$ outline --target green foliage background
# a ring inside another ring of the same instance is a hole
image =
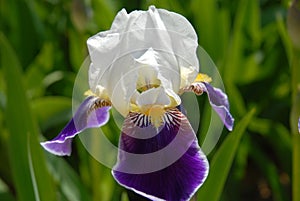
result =
[[[237,121],[233,133],[224,132],[218,145],[208,157],[211,162],[210,176],[193,200],[255,201],[262,200],[286,201],[299,198],[300,186],[293,186],[292,181],[298,179],[293,177],[292,164],[299,164],[299,155],[292,157],[293,148],[298,137],[293,138],[290,120],[292,104],[300,104],[292,101],[293,87],[292,83],[293,51],[286,29],[286,18],[289,0],[280,0],[156,0],[128,0],[124,1],[108,0],[0,0],[0,7],[0,129],[0,200],[7,201],[21,200],[28,201],[34,200],[105,201],[131,201],[144,199],[118,185],[113,179],[108,168],[100,164],[89,155],[77,137],[74,142],[72,156],[63,158],[46,153],[38,143],[46,138],[50,139],[57,135],[72,115],[72,93],[75,77],[87,54],[86,39],[98,32],[109,29],[115,15],[123,6],[129,12],[136,9],[147,9],[149,5],[174,11],[187,17],[196,29],[199,39],[199,43],[209,54],[218,67],[230,101],[232,114]],[[205,131],[205,119],[209,120],[211,114],[205,114],[205,109],[200,127]],[[200,108],[207,104],[204,98],[199,97]],[[114,141],[118,141],[118,134],[110,133]]]

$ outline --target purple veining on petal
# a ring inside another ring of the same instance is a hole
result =
[[[156,136],[146,139],[138,139],[130,135],[125,134],[130,131],[134,133],[137,128],[130,124],[129,118],[126,118],[124,124],[128,128],[123,128],[120,140],[120,149],[118,161],[112,172],[114,177],[120,185],[132,190],[141,195],[153,200],[163,200],[182,201],[189,200],[196,191],[203,183],[207,177],[209,166],[206,157],[201,150],[195,137],[195,134],[191,126],[186,117],[177,110],[181,117],[182,118],[173,121],[169,123],[165,123],[163,127]],[[151,160],[141,157],[136,161],[127,160],[127,155],[121,152],[125,151],[130,153],[141,154],[155,153],[171,143],[176,137],[179,142],[173,151],[184,150],[181,156],[175,160],[175,162],[157,171],[141,174],[129,173],[122,171],[123,167],[125,169],[129,166],[135,169],[138,168],[145,168],[145,169],[154,164],[164,164],[164,161],[169,159],[165,157],[172,157],[172,153],[166,153],[160,157]],[[186,140],[189,135],[193,137],[192,142]],[[138,129],[145,129],[145,133],[147,131],[147,127]]]
[[[234,118],[232,116],[229,111],[229,104],[227,95],[219,89],[213,87],[209,84],[205,82],[201,82],[205,85],[206,91],[208,95],[209,101],[214,110],[216,111],[222,120],[224,124],[227,128],[228,130],[232,131],[234,122]]]
[[[82,131],[87,128],[98,127],[106,124],[109,118],[109,112],[110,106],[96,107],[100,100],[98,97],[88,96],[81,104],[76,112],[74,116],[60,133],[53,139],[49,141],[43,142],[41,144],[46,150],[53,154],[62,156],[71,154],[71,144],[72,140],[76,135]]]

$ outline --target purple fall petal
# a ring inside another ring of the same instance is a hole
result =
[[[222,120],[224,124],[227,128],[228,130],[232,131],[234,122],[234,120],[232,116],[229,111],[229,104],[227,95],[219,89],[213,87],[209,84],[205,82],[202,82],[205,86],[206,89],[204,89],[208,96],[209,100],[210,103],[213,108],[218,114]]]
[[[72,140],[76,135],[82,131],[87,128],[98,127],[103,125],[108,122],[109,116],[109,112],[110,106],[106,106],[100,107],[101,101],[98,97],[88,96],[84,101],[79,107],[74,116],[65,127],[58,135],[58,136],[53,139],[49,141],[43,142],[41,144],[46,150],[53,154],[62,156],[71,154],[71,144]]]
[[[132,190],[141,195],[153,200],[184,201],[189,200],[196,191],[203,183],[207,177],[209,166],[206,157],[201,150],[199,146],[194,132],[186,117],[176,109],[172,110],[173,115],[165,116],[165,124],[160,129],[157,135],[152,134],[157,130],[151,125],[142,128],[135,125],[130,116],[125,119],[120,139],[119,154],[118,161],[112,172],[114,177],[118,183],[127,188]],[[140,156],[135,158],[129,154],[136,154]],[[147,139],[143,137],[148,134],[151,137]],[[136,170],[136,173],[127,171]],[[173,159],[173,163],[167,164]],[[154,156],[149,158],[149,154]],[[166,147],[172,147],[167,150]],[[172,113],[169,110],[168,114]],[[142,136],[142,138],[137,137]]]
[[[298,131],[300,135],[300,119],[299,117],[298,124]]]

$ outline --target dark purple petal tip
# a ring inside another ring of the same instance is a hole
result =
[[[185,201],[189,200],[198,189],[204,182],[208,174],[209,165],[206,157],[200,148],[194,132],[186,117],[182,113],[177,110],[173,120],[164,124],[158,134],[153,137],[146,139],[135,138],[142,133],[147,133],[151,136],[153,136],[151,132],[156,129],[149,125],[146,127],[138,127],[133,124],[128,117],[125,120],[120,139],[119,154],[118,161],[112,171],[113,176],[118,183],[126,188],[134,191],[139,194],[152,200]],[[164,164],[168,159],[175,157],[174,162],[169,165]],[[136,154],[140,156],[134,159],[127,153]],[[159,152],[164,152],[158,157],[155,154]],[[154,157],[149,160],[149,154],[155,155]],[[158,163],[162,167],[157,170],[156,167]],[[181,152],[180,156],[174,156],[177,152]],[[149,171],[149,167],[155,167],[153,171]],[[133,169],[138,172],[126,172]],[[166,147],[173,147],[167,151]]]
[[[61,156],[70,155],[72,146],[71,148],[72,139],[79,133],[85,129],[89,128],[98,127],[106,124],[109,118],[109,112],[110,106],[104,106],[101,103],[102,100],[97,97],[90,96],[84,100],[84,101],[79,107],[74,116],[61,132],[54,139],[44,142],[40,143],[44,149],[53,154]]]
[[[209,101],[214,110],[217,112],[224,124],[229,131],[232,131],[234,123],[234,119],[230,113],[229,108],[229,104],[227,95],[221,90],[213,87],[209,84],[205,82],[202,83],[205,85],[206,91],[208,95]]]

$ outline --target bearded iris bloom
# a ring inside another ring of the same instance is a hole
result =
[[[228,99],[225,93],[210,85],[211,78],[204,74],[199,73],[199,64],[196,52],[198,46],[196,33],[190,23],[181,15],[151,6],[148,11],[134,11],[128,14],[124,8],[117,15],[110,30],[99,33],[88,39],[87,43],[91,60],[89,71],[89,80],[90,90],[86,92],[87,97],[81,104],[73,117],[57,137],[52,140],[40,143],[44,148],[51,153],[62,156],[71,154],[71,147],[72,139],[79,133],[88,128],[99,127],[107,123],[109,119],[109,111],[112,106],[125,117],[120,138],[118,160],[112,171],[112,175],[120,185],[152,200],[169,200],[176,201],[189,200],[206,179],[209,168],[208,160],[200,148],[194,131],[185,115],[181,100],[180,95],[186,92],[193,92],[197,95],[207,93],[211,105],[228,129],[232,130],[234,120],[229,111]]]

